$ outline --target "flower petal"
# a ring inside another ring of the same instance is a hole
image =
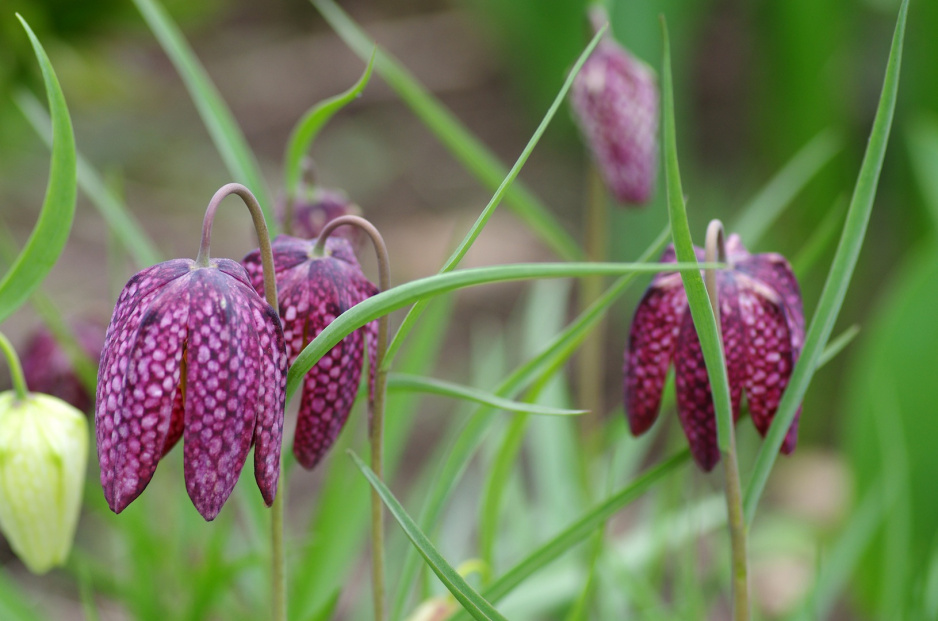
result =
[[[792,343],[797,355],[803,347],[805,334],[805,320],[801,293],[800,288],[789,263],[782,255],[775,253],[765,253],[752,256],[736,265],[736,269],[755,278],[777,293],[781,298],[784,304],[786,316],[791,333]]]
[[[188,325],[189,333],[187,355],[187,392],[185,404],[184,469],[187,491],[199,513],[208,521],[214,519],[235,486],[253,440],[258,404],[258,387],[262,380],[260,369],[260,349],[252,318],[243,316],[243,296],[232,293],[232,285],[239,285],[227,275],[215,269],[207,268],[193,271],[190,282],[191,299]]]
[[[660,281],[649,288],[638,306],[631,326],[628,346],[625,354],[624,371],[625,382],[624,395],[625,410],[633,436],[643,433],[652,425],[658,414],[662,392],[668,369],[677,342],[682,319],[687,309],[687,300],[679,275],[672,273],[670,281]]]
[[[287,368],[287,358],[279,316],[275,310],[258,298],[253,298],[250,303],[254,327],[258,335],[261,375],[258,393],[258,410],[254,433],[255,451],[254,456],[255,478],[266,504],[270,506],[275,498],[279,479]]]
[[[688,441],[693,457],[704,471],[710,471],[719,462],[720,454],[718,445],[715,413],[708,375],[701,348],[691,314],[688,312],[684,314],[674,358],[675,362],[675,379],[678,415]]]
[[[747,333],[748,344],[746,394],[752,419],[760,434],[765,436],[776,412],[784,390],[788,384],[793,366],[794,355],[792,339],[787,316],[782,303],[765,296],[761,286],[747,286],[745,278],[739,278],[740,306]],[[798,421],[797,415],[788,433],[783,451],[789,454],[795,447]]]
[[[166,444],[174,401],[179,391],[180,376],[188,313],[188,295],[185,279],[179,279],[164,287],[151,289],[152,293],[144,293],[138,300],[139,304],[122,316],[122,329],[110,330],[105,348],[109,362],[101,367],[96,414],[96,433],[102,485],[108,504],[115,513],[119,513],[142,492],[151,479]],[[124,333],[133,327],[133,335]]]

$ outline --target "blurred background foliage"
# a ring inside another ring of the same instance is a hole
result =
[[[938,2],[912,0],[898,109],[867,241],[836,332],[855,323],[862,329],[856,343],[817,375],[805,402],[800,451],[817,449],[833,456],[850,474],[840,482],[853,499],[888,483],[880,538],[867,549],[855,595],[869,618],[934,618],[938,572],[938,498],[933,489],[938,467],[938,328],[938,242]],[[832,222],[838,226],[862,156],[883,75],[898,0],[633,0],[607,1],[615,36],[655,69],[660,66],[659,12],[667,16],[672,35],[681,164],[692,227],[698,239],[713,216],[732,223],[750,197],[805,144],[829,129],[842,147],[752,251],[780,251],[795,261],[811,315],[837,238],[822,246],[817,260],[799,266],[800,252]],[[79,149],[118,186],[166,254],[190,255],[195,249],[200,211],[213,190],[228,179],[178,79],[129,0],[4,0],[0,18],[0,213],[17,235],[26,232],[41,201],[48,156],[10,99],[18,87],[36,88],[38,73],[13,11],[23,14],[50,52],[75,120]],[[350,0],[340,4],[406,65],[506,162],[514,160],[588,37],[583,0],[526,0]],[[353,83],[361,63],[340,43],[309,4],[300,0],[165,1],[234,111],[275,190],[286,135],[306,106]],[[453,161],[378,79],[363,98],[328,127],[313,150],[322,180],[343,187],[388,234],[398,282],[435,271],[452,238],[483,206],[489,194]],[[130,273],[107,264],[101,222],[82,200],[66,267],[58,268],[47,288],[60,307],[107,316],[115,290]],[[568,114],[558,117],[521,176],[574,232],[585,194],[587,158]],[[609,250],[615,259],[632,259],[667,223],[661,190],[645,211],[614,211]],[[501,213],[469,259],[480,264],[550,256],[515,221]],[[611,416],[621,416],[621,347],[639,289],[611,315],[606,386]],[[467,299],[461,313],[500,317],[516,300],[509,288]],[[229,224],[230,257],[245,253],[250,236]]]

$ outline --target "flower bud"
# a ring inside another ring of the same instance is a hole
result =
[[[0,526],[13,550],[32,573],[40,574],[64,563],[70,551],[80,510],[88,449],[88,434],[86,418],[82,413],[62,400],[39,393],[32,393],[24,400],[18,400],[12,390],[0,394]]]

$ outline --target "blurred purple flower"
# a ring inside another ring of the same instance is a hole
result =
[[[717,272],[721,326],[734,419],[738,419],[742,394],[745,389],[749,411],[756,428],[765,436],[804,343],[804,317],[799,287],[788,261],[778,253],[750,255],[734,233],[726,241],[727,258],[731,268]],[[638,306],[632,324],[625,359],[625,409],[632,433],[637,436],[646,431],[657,418],[664,382],[670,362],[674,359],[678,414],[696,461],[705,472],[711,470],[719,460],[714,408],[706,367],[680,275],[675,272],[665,272],[655,277]],[[796,446],[800,408],[782,446],[782,453],[790,454]],[[660,262],[676,262],[673,246],[665,251]],[[703,258],[702,250],[696,248],[699,260]]]
[[[93,404],[93,397],[86,389],[77,375],[70,359],[66,352],[47,328],[42,325],[26,343],[21,357],[23,372],[27,385],[31,391],[48,394],[57,397],[81,411],[88,412]],[[72,328],[82,350],[97,366],[105,338],[105,328],[99,322],[84,319],[72,322]]]
[[[617,201],[626,204],[639,205],[649,201],[655,185],[658,162],[659,94],[655,76],[651,69],[607,35],[600,41],[575,78],[570,95],[575,120],[579,126],[608,188]]]
[[[378,290],[364,275],[348,240],[335,237],[326,239],[324,256],[314,256],[315,241],[279,235],[272,244],[281,317],[283,321],[287,354],[291,362],[334,319],[354,305],[375,294]],[[314,365],[304,379],[293,449],[298,462],[307,469],[313,468],[335,442],[347,419],[356,397],[361,376],[365,339],[368,343],[370,382],[373,391],[375,357],[377,341],[377,322],[372,322],[348,335]],[[262,289],[262,271],[258,250],[246,255],[242,261],[256,289]]]
[[[361,215],[361,210],[343,191],[318,187],[308,193],[303,193],[305,197],[298,198],[293,205],[292,224],[293,236],[305,239],[316,239],[329,221],[345,215]],[[363,240],[362,230],[357,227],[345,226],[338,228],[332,235],[346,238],[356,247],[360,246]],[[277,218],[283,226],[286,209],[285,200],[280,200],[277,206]]]
[[[188,259],[176,259],[145,269],[129,280],[119,298],[108,330],[100,366],[96,410],[96,432],[102,484],[110,508],[118,514],[144,490],[160,460],[182,436],[184,440],[184,471],[187,490],[197,510],[207,521],[215,518],[233,489],[251,447],[255,444],[255,478],[266,504],[271,506],[277,490],[285,394],[286,364],[282,329],[275,310],[256,294],[242,266],[228,259],[215,259],[205,268]]]

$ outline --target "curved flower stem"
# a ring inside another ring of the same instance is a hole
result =
[[[735,621],[746,621],[750,618],[747,547],[747,529],[743,513],[742,496],[736,448],[734,427],[731,423],[729,429],[727,450],[723,458],[725,481],[725,490],[729,528],[731,537],[734,614]],[[719,220],[712,220],[708,226],[706,237],[705,261],[727,263],[727,258],[725,247],[723,225]],[[722,342],[719,299],[716,270],[706,269],[704,275],[705,284],[716,321],[721,347]]]
[[[388,316],[384,315],[378,319],[378,339],[375,355],[375,382],[374,397],[371,403],[370,432],[371,458],[371,468],[380,480],[383,481],[384,421],[387,379],[387,370],[383,368],[388,340]],[[374,610],[374,621],[383,621],[385,617],[384,506],[375,488],[372,488],[371,508],[373,549],[372,554],[372,575]],[[351,215],[345,215],[329,221],[321,232],[313,251],[317,255],[322,255],[327,237],[339,226],[348,225],[356,226],[366,232],[371,239],[376,252],[379,274],[379,291],[387,291],[390,287],[390,277],[389,258],[385,242],[376,227],[362,217]]]
[[[6,336],[0,332],[0,348],[7,359],[12,379],[12,383],[15,393],[17,402],[25,400],[28,396],[28,390],[20,362],[14,348]]]
[[[200,267],[209,267],[211,229],[217,209],[223,199],[233,194],[238,195],[244,202],[250,212],[257,235],[262,264],[265,299],[275,310],[279,309],[274,270],[274,265],[268,229],[261,207],[256,198],[246,186],[236,183],[228,183],[214,194],[207,207],[203,222],[201,243],[196,262]],[[286,576],[283,536],[285,481],[281,481],[272,505],[271,530],[272,564],[271,568],[273,621],[287,621]]]

